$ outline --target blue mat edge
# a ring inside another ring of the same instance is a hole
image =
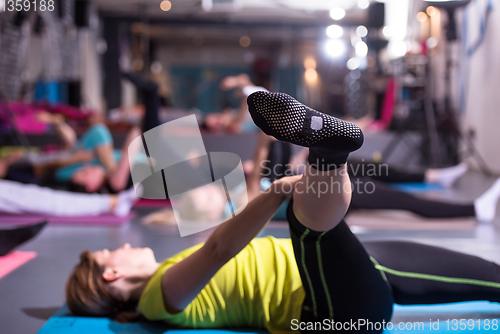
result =
[[[443,191],[447,188],[445,188],[441,185],[437,183],[390,183],[391,186],[399,190],[404,191],[410,193],[418,193],[422,192],[439,191]]]
[[[128,333],[141,334],[161,334],[165,333],[176,334],[186,334],[202,332],[206,334],[254,333],[255,334],[263,334],[268,332],[251,330],[237,329],[233,330],[225,329],[205,329],[201,330],[185,329],[185,330],[170,328],[165,324],[159,323],[142,323],[120,324],[116,323],[108,318],[92,318],[71,316],[68,309],[65,304],[50,318],[38,332],[38,334],[78,334],[89,333],[89,329],[95,334],[124,334]],[[395,305],[394,311],[399,315],[416,314],[421,315],[441,312],[458,313],[462,314],[465,313],[491,312],[496,313],[500,316],[500,304],[487,302],[468,302],[466,303],[459,303],[435,305],[423,305],[415,306]],[[424,329],[411,330],[401,329],[394,329],[390,331],[386,330],[386,334],[399,332],[412,333],[456,333],[461,331],[451,328],[453,324],[450,320],[448,327],[445,321],[439,321],[440,330],[430,328],[432,322],[409,321],[414,324],[419,324]],[[492,321],[495,320],[500,324],[500,319],[474,319],[473,323],[476,329],[467,330],[468,334],[479,333],[491,333],[496,331],[483,329],[486,320]],[[92,325],[88,327],[82,326],[86,323]],[[434,327],[437,323],[433,321]],[[477,329],[481,325],[481,330]],[[394,326],[398,325],[395,321]]]

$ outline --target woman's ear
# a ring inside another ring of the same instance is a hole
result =
[[[109,268],[105,270],[102,275],[103,279],[108,283],[110,283],[116,281],[116,280],[125,276],[125,274],[115,269],[114,269]]]

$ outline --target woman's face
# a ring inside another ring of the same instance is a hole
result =
[[[107,269],[116,270],[129,276],[141,276],[144,274],[149,275],[152,269],[157,267],[157,263],[153,251],[149,248],[132,248],[130,244],[126,243],[121,247],[113,251],[106,249],[101,250],[93,253],[94,258],[101,268],[103,268],[105,272]]]
[[[143,289],[151,277],[158,269],[159,265],[156,261],[153,251],[149,248],[132,248],[128,243],[113,251],[106,249],[101,250],[93,253],[93,257],[102,270],[102,277],[108,284],[108,290],[117,300],[127,301],[131,298],[139,298],[136,292],[141,293]]]
[[[87,192],[92,193],[98,191],[103,184],[105,180],[105,171],[103,167],[99,166],[88,165],[79,169],[73,174],[71,179],[73,183],[84,187]]]

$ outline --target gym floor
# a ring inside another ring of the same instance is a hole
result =
[[[37,257],[0,280],[0,321],[2,333],[36,333],[53,313],[64,304],[64,286],[69,273],[78,260],[79,253],[84,249],[95,250],[106,248],[114,249],[128,242],[134,247],[151,247],[155,252],[158,262],[188,247],[204,241],[209,236],[209,231],[182,238],[178,235],[177,226],[145,226],[140,224],[140,218],[157,209],[142,208],[136,209],[137,217],[120,227],[68,226],[51,225],[46,227],[37,238],[19,249],[39,252]],[[372,230],[352,228],[362,240],[389,239],[404,239],[443,247],[476,255],[500,263],[500,214],[497,208],[497,217],[492,224],[478,224],[474,230],[451,231],[438,231]],[[458,180],[453,189],[424,195],[456,201],[472,201],[488,188],[494,180],[470,170],[465,176]],[[273,222],[261,234],[279,237],[288,237],[287,223]],[[470,314],[469,318],[486,317],[500,317],[500,314],[492,315]],[[458,314],[452,314],[444,317],[451,319],[456,318]],[[396,313],[394,317],[401,321],[402,317]]]

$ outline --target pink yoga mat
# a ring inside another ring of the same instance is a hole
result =
[[[171,205],[170,200],[152,199],[139,199],[134,205],[134,207],[170,207]]]
[[[37,253],[32,251],[13,251],[4,256],[0,256],[0,279],[7,275],[9,273],[16,269],[37,256]]]
[[[42,221],[47,221],[52,224],[71,225],[93,225],[118,226],[135,217],[135,212],[131,212],[127,215],[122,217],[109,214],[94,216],[63,217],[22,214],[12,214],[0,213],[0,224],[5,223],[32,223]]]

